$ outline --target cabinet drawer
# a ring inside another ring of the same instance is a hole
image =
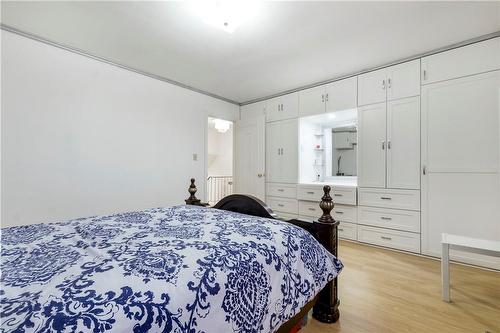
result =
[[[339,204],[356,205],[356,187],[332,186],[332,191],[331,195],[335,204]],[[314,201],[319,202],[323,195],[323,185],[299,185],[297,189],[297,199],[302,200]]]
[[[281,212],[276,212],[276,213],[278,216],[278,218],[285,219],[285,220],[298,219],[298,215],[294,214],[283,213]]]
[[[319,202],[321,199],[323,195],[323,187],[319,185],[312,186],[308,185],[298,185],[297,190],[297,199],[301,200],[305,200]]]
[[[293,198],[294,200],[297,196],[297,189],[296,185],[287,184],[275,183],[267,183],[266,186],[266,195],[276,197],[289,198]]]
[[[419,253],[420,251],[420,234],[374,227],[358,225],[358,241],[383,246],[396,249]]]
[[[344,239],[357,240],[357,225],[351,223],[345,222],[341,221],[343,222],[340,222],[337,229],[338,231],[338,237]]]
[[[420,211],[420,190],[400,190],[382,189],[360,188],[359,193],[359,205],[364,206],[372,206],[386,208],[413,210]]]
[[[356,188],[354,187],[346,187],[334,186],[332,191],[333,192],[332,196],[334,204],[338,204],[355,205],[357,204]]]
[[[319,202],[309,201],[299,201],[298,205],[299,215],[304,215],[313,217],[317,219],[322,216],[322,211],[319,206]]]
[[[267,197],[266,203],[267,203],[270,208],[274,211],[279,212],[293,214],[297,214],[298,210],[298,203],[296,199],[285,198],[271,197]]]
[[[317,221],[319,217],[315,217],[302,215],[299,215],[298,219],[304,221],[308,222],[312,222]]]
[[[413,232],[420,232],[420,213],[415,211],[399,210],[383,208],[368,207],[360,206],[358,210],[358,223],[366,225],[374,226]]]
[[[357,223],[357,208],[356,206],[334,205],[334,209],[332,210],[331,214],[336,221],[349,222],[353,223]]]

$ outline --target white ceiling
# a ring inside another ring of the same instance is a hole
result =
[[[122,1],[100,2],[8,2],[2,1],[2,23],[57,42],[78,48],[125,65],[174,80],[238,102],[244,102],[377,66],[465,40],[500,30],[500,2],[261,2],[256,16],[231,34],[208,25],[193,13],[191,6],[184,2],[134,2]]]

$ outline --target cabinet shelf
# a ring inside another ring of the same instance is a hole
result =
[[[324,148],[313,148],[314,151],[324,151]]]

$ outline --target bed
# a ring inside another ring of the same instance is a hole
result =
[[[224,198],[213,208],[204,207],[195,196],[196,188],[193,180],[187,205],[71,220],[57,223],[5,228],[1,230],[1,250],[0,331],[8,332],[272,332],[288,330],[310,307],[314,306],[314,317],[326,322],[338,320],[338,307],[336,277],[342,269],[342,263],[325,248],[336,246],[336,234],[328,239],[320,238],[337,230],[329,215],[315,227],[310,223],[277,220],[271,211],[255,198],[235,195]],[[326,201],[326,188],[321,208],[333,208],[331,201]]]

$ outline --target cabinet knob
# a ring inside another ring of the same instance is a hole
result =
[[[260,178],[264,175],[260,173],[256,175],[259,177]]]
[[[386,79],[382,80],[382,88],[384,91],[386,87],[386,83],[385,80]]]
[[[388,88],[391,88],[391,78],[388,78]]]

